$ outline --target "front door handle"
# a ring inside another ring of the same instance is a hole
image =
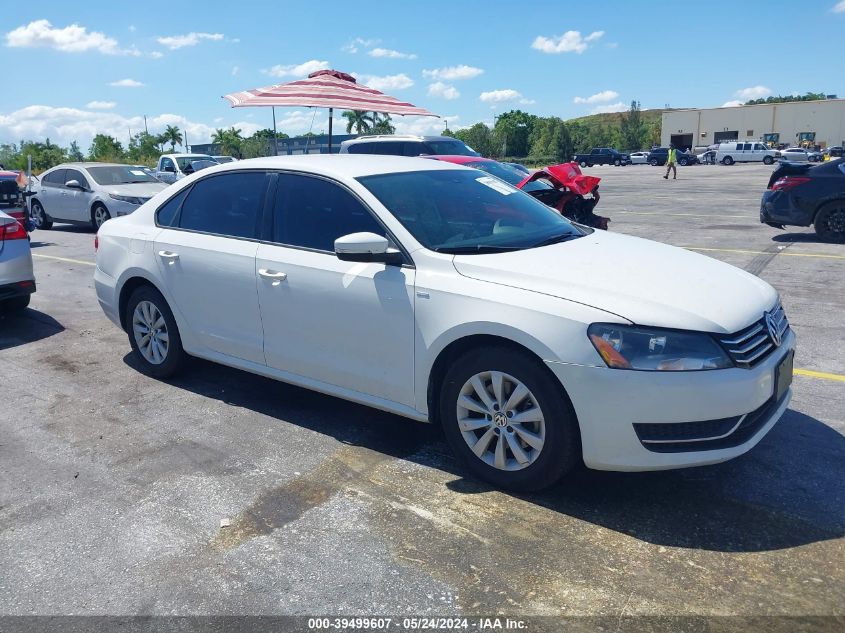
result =
[[[275,286],[279,285],[282,281],[286,280],[287,274],[283,272],[279,272],[266,269],[259,269],[259,276],[269,279],[273,281],[272,285]]]

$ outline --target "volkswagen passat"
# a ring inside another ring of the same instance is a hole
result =
[[[539,201],[482,171],[425,159],[363,155],[286,157],[248,160],[202,170],[157,195],[131,215],[110,221],[100,228],[95,283],[100,305],[111,320],[126,331],[141,370],[157,378],[173,375],[189,354],[420,420],[441,423],[451,445],[473,473],[503,487],[533,490],[553,483],[582,459],[588,467],[613,470],[653,470],[715,463],[741,455],[761,440],[786,409],[790,398],[794,339],[775,289],[757,277],[710,258],[654,242],[575,226]]]

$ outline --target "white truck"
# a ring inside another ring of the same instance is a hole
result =
[[[780,156],[779,152],[771,149],[761,142],[743,142],[734,141],[720,143],[716,151],[715,160],[725,165],[731,165],[737,162],[762,162],[767,165],[773,164]]]
[[[171,184],[184,177],[204,168],[218,164],[212,156],[205,154],[177,154],[163,154],[159,159],[155,173],[155,177],[163,182]]]

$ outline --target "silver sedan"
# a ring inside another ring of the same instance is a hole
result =
[[[0,310],[7,309],[17,310],[25,308],[29,304],[30,296],[35,290],[35,282],[29,238],[27,232],[19,221],[6,213],[0,211]]]

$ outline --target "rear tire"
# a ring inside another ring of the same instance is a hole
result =
[[[186,358],[175,319],[166,301],[159,291],[151,286],[146,285],[138,288],[132,293],[126,306],[125,323],[131,347],[142,373],[157,378],[167,378],[177,373],[181,368]]]
[[[687,159],[684,158],[679,161],[679,164],[682,166],[688,166],[689,163]]]
[[[654,159],[649,159],[649,164],[654,167],[658,166],[659,162],[657,159],[653,158]]]
[[[35,229],[41,229],[48,230],[52,228],[53,223],[46,214],[41,203],[34,199],[31,204],[31,217],[35,225]]]
[[[769,156],[765,156],[763,160],[763,163],[766,165],[772,165],[774,161],[773,157]]]
[[[439,397],[439,413],[446,437],[452,449],[473,475],[498,487],[521,491],[537,490],[551,486],[581,461],[580,437],[575,413],[561,385],[538,360],[525,353],[506,346],[493,346],[468,352],[453,363],[444,378]]]
[[[617,158],[614,162],[614,166],[618,167],[621,166],[621,161],[618,159]]]
[[[583,167],[587,167],[587,165],[586,161],[580,161],[580,167],[585,168]]]
[[[724,165],[728,165],[729,166],[735,163],[734,159],[730,156],[725,156],[722,161]]]
[[[814,228],[816,233],[820,239],[827,242],[840,243],[845,243],[845,199],[830,202],[822,206],[817,213],[814,222]]]

